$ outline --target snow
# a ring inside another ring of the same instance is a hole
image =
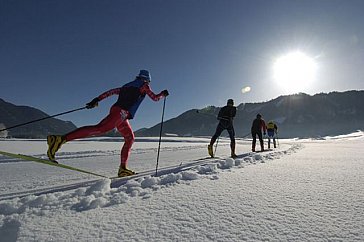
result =
[[[229,140],[220,139],[216,159],[206,159],[208,138],[191,138],[169,137],[162,141],[158,175],[154,177],[158,139],[142,138],[134,144],[129,163],[130,168],[140,172],[136,177],[129,179],[100,179],[94,176],[47,165],[0,156],[0,241],[214,241],[364,241],[364,235],[364,149],[364,133],[360,131],[352,134],[318,139],[291,139],[279,140],[279,147],[266,152],[250,153],[251,140],[237,140],[237,159],[229,158]],[[119,159],[119,150],[122,143],[119,139],[100,138],[76,141],[65,144],[57,155],[62,163],[111,177],[116,175]],[[43,140],[2,139],[0,143],[0,150],[44,157],[47,143]]]

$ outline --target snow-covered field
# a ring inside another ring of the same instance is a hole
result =
[[[302,139],[279,140],[279,147],[270,151],[259,153],[250,153],[250,140],[238,140],[237,145],[238,160],[229,158],[229,141],[220,139],[217,149],[217,159],[206,159],[208,138],[164,138],[161,147],[158,176],[154,178],[158,143],[157,139],[140,139],[134,144],[129,163],[130,168],[141,173],[134,178],[110,180],[52,166],[0,156],[0,241],[364,241],[364,133],[359,131],[353,134],[319,139]],[[91,171],[109,177],[116,176],[119,163],[119,152],[122,142],[116,139],[99,138],[66,143],[57,155],[61,163]],[[47,148],[45,140],[15,140],[0,140],[0,150],[43,157]]]

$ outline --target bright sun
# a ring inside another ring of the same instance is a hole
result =
[[[277,59],[273,66],[274,76],[275,81],[287,92],[291,93],[298,92],[302,92],[306,88],[314,81],[316,73],[317,66],[314,60],[302,52],[296,51],[288,54]]]

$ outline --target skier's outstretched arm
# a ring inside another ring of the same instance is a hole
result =
[[[112,95],[118,95],[120,92],[120,88],[113,88],[115,89],[111,89],[103,93],[97,97],[95,98],[90,102],[86,104],[86,108],[91,109],[89,108],[93,108],[97,106],[98,106],[98,102]]]
[[[156,94],[153,92],[148,84],[146,84],[141,88],[141,92],[144,94],[146,94],[154,101],[158,101],[162,98],[168,96],[169,94],[167,90],[164,90],[158,94]]]

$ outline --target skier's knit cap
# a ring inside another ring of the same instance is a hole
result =
[[[144,78],[148,80],[149,81],[151,81],[151,76],[149,72],[150,71],[144,70],[140,70],[138,77]]]

